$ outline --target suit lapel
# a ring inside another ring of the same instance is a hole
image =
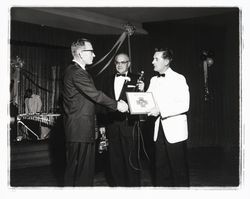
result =
[[[114,87],[115,83],[114,85],[115,81],[114,83],[115,79],[115,75],[113,75],[111,83],[110,87],[111,86],[112,87],[111,92],[112,93],[110,93],[112,98],[115,99],[115,92]]]
[[[124,81],[122,89],[120,95],[118,99],[122,98],[125,93],[126,89],[126,81]]]
[[[122,98],[124,98],[125,100],[126,96],[127,86],[128,82],[125,80],[120,94],[119,99]],[[131,73],[128,72],[127,77],[129,77],[131,80],[132,82],[132,78]]]

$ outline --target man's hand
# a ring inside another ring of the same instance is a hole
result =
[[[138,80],[137,85],[139,91],[144,91],[144,89],[145,85],[143,81],[139,81]]]
[[[128,112],[128,106],[126,102],[122,100],[120,100],[119,102],[118,100],[117,107],[118,111],[123,112],[121,113]]]
[[[152,116],[157,117],[160,113],[159,109],[156,107],[155,107],[150,110],[149,111],[148,116]]]

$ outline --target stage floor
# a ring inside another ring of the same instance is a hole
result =
[[[215,147],[200,147],[198,148],[193,148],[189,149],[190,183],[191,187],[220,187],[226,189],[239,186],[241,176],[239,160],[239,149],[234,149],[226,150],[221,148]],[[56,168],[52,165],[47,165],[43,166],[39,166],[27,168],[14,169],[10,170],[10,187],[61,187],[63,178],[63,170]],[[99,166],[102,162],[105,157],[100,154],[96,162],[96,173],[94,181],[94,186],[109,186],[104,170]],[[149,164],[147,161],[143,161],[142,179],[141,183],[143,187],[152,186]]]

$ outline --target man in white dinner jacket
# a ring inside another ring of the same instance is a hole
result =
[[[152,63],[154,67],[154,71],[158,72],[158,75],[151,78],[149,87],[147,92],[152,92],[157,106],[149,111],[148,115],[156,117],[154,132],[155,150],[155,186],[172,186],[185,187],[189,186],[189,181],[186,140],[188,139],[187,117],[186,113],[189,109],[189,102],[190,98],[189,93],[189,89],[184,76],[174,71],[169,67],[172,60],[172,50],[168,49],[156,49]]]

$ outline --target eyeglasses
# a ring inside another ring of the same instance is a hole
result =
[[[94,50],[81,50],[84,51],[94,52]]]
[[[123,61],[119,62],[115,61],[116,66],[117,65],[120,64],[124,65],[130,61]]]

